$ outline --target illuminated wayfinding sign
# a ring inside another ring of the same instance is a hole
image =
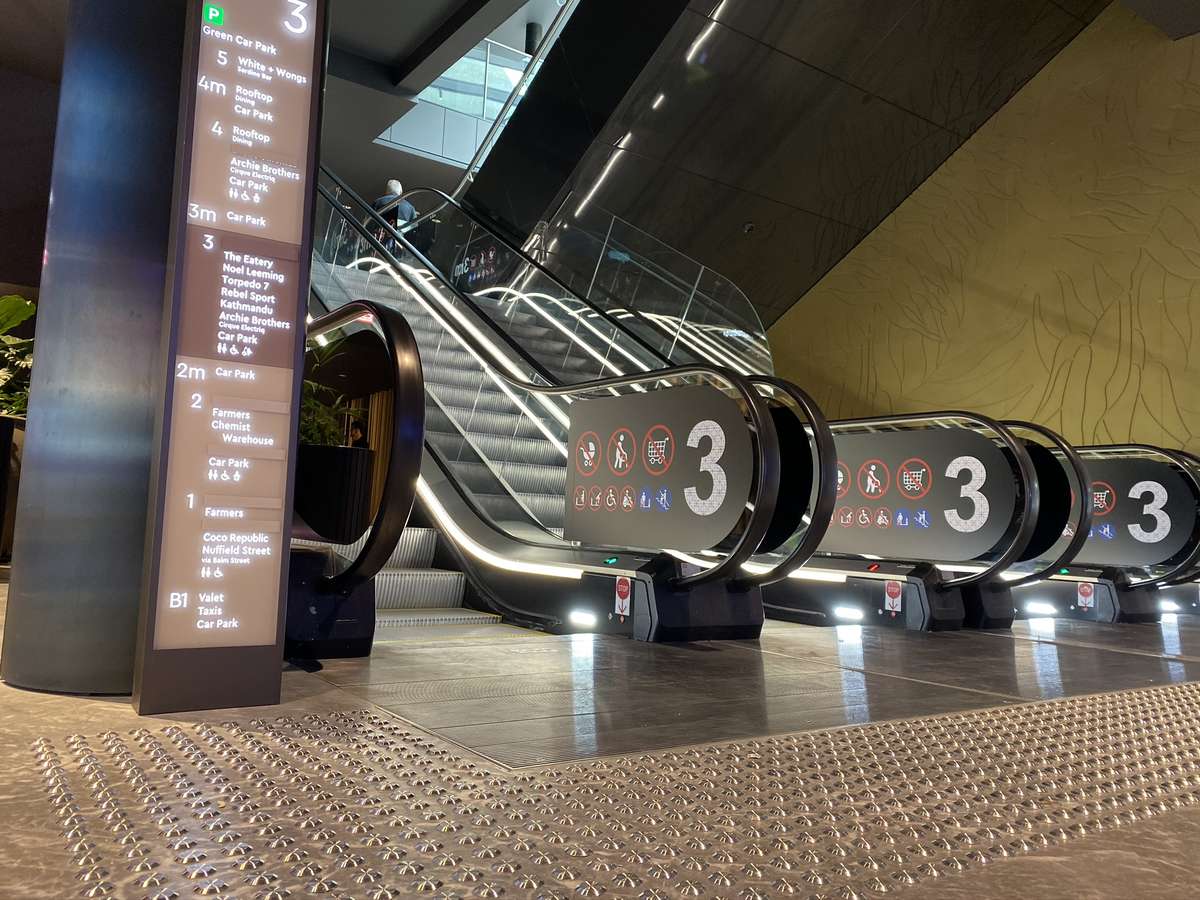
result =
[[[180,161],[172,247],[173,280],[168,286],[170,335],[155,482],[152,486],[146,583],[143,594],[134,700],[141,713],[277,702],[280,687],[283,593],[287,572],[297,388],[302,356],[325,0],[197,0],[192,11],[181,115]]]
[[[835,434],[838,463],[837,500],[830,525],[819,549],[824,552],[862,554],[905,560],[968,561],[984,556],[999,544],[1013,522],[1017,499],[1013,467],[1000,449],[987,437],[964,427],[890,432]]]
[[[564,536],[583,543],[696,551],[712,548],[729,535],[747,507],[754,468],[748,426],[737,404],[712,386],[686,386],[651,392],[575,402],[570,407],[570,443]]]

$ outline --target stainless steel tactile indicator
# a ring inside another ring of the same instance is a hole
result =
[[[705,746],[528,770],[504,770],[371,711],[36,740],[32,746],[57,830],[83,896],[170,898],[191,895],[272,898],[324,895],[349,898],[440,897],[853,897],[887,893],[1194,804],[1200,799],[1200,686],[1188,684]]]

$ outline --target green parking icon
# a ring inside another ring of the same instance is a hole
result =
[[[205,23],[216,26],[223,26],[224,22],[224,11],[222,7],[212,3],[205,3],[203,13]]]

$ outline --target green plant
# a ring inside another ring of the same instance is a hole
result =
[[[311,378],[305,378],[302,384],[299,437],[301,443],[322,446],[338,446],[344,443],[346,420],[353,410],[341,395]],[[310,361],[308,373],[314,376],[326,365],[340,354],[336,342],[327,346],[309,348]]]
[[[35,303],[17,295],[0,296],[0,413],[15,416],[24,416],[27,412],[31,373],[33,362],[33,338],[18,338],[9,333],[36,313]]]

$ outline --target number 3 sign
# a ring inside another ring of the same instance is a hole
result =
[[[1000,544],[1017,509],[1017,480],[1012,465],[991,439],[969,428],[926,428],[888,432],[861,432],[838,430],[854,426],[846,422],[833,429],[839,458],[850,470],[875,474],[875,480],[859,479],[855,509],[859,512],[847,522],[837,518],[820,546],[821,551],[871,555],[911,561],[963,562],[979,558]],[[886,478],[888,472],[898,473],[895,478]]]
[[[568,466],[567,503],[564,532],[567,539],[596,544],[661,548],[667,540],[673,550],[698,551],[716,546],[733,531],[749,499],[754,466],[748,426],[739,407],[723,393],[709,386],[686,386],[648,393],[579,401],[571,405],[570,446],[585,449],[592,445],[622,447],[621,464],[606,466],[598,473],[594,467]],[[597,483],[606,493],[611,486],[616,497],[629,498],[613,507],[574,503],[579,488]]]

